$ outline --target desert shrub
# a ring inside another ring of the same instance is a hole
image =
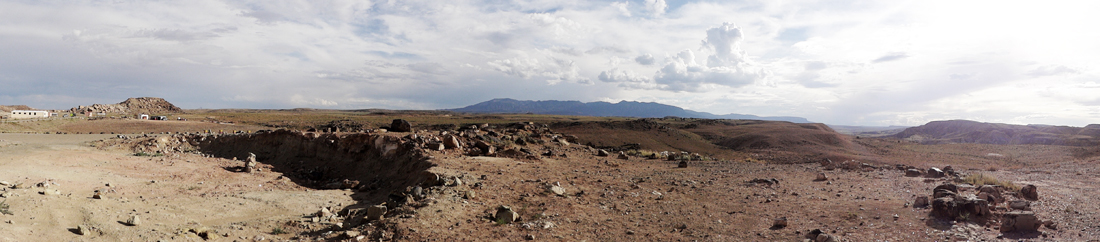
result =
[[[623,152],[626,154],[631,156],[640,157],[649,157],[652,155],[657,155],[658,158],[662,158],[664,156],[661,156],[659,152],[649,150],[639,149],[633,149]]]
[[[163,154],[161,153],[155,153],[137,152],[139,153],[135,153],[134,156],[139,156],[156,157],[163,156]]]
[[[0,214],[14,215],[11,213],[9,209],[10,207],[7,203],[6,205],[6,200],[4,201],[0,201]]]
[[[851,212],[849,212],[842,216],[842,219],[853,221],[858,220],[859,216],[857,213]]]
[[[276,227],[271,230],[270,234],[274,235],[284,234],[288,233],[281,228],[277,227]]]
[[[996,178],[995,177],[979,173],[975,173],[970,175],[965,178],[963,182],[969,184],[976,186],[989,185],[998,185],[1006,188],[1012,190],[1018,190],[1019,186],[1011,182],[1001,181]]]

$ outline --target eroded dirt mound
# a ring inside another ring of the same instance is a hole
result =
[[[14,110],[34,110],[34,109],[26,105],[0,105],[0,112],[10,112]]]
[[[89,113],[127,114],[158,114],[181,113],[183,110],[162,98],[150,97],[140,97],[138,98],[129,98],[122,102],[115,104],[94,104],[90,106],[82,106],[71,108],[69,112],[82,114]]]

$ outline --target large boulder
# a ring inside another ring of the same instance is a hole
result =
[[[611,154],[607,151],[602,149],[598,149],[600,150],[597,150],[597,156],[600,156],[605,157],[610,155]]]
[[[502,205],[496,210],[495,217],[498,223],[510,223],[514,222],[519,218],[519,214],[507,206]]]
[[[1037,187],[1029,184],[1025,186],[1020,190],[1019,194],[1022,198],[1030,200],[1038,200]]]
[[[956,185],[952,184],[943,184],[938,186],[933,189],[933,198],[934,198],[949,197],[947,196],[953,197],[957,196],[958,190]]]
[[[1002,223],[1000,228],[1001,232],[1011,232],[1015,231],[1020,232],[1029,232],[1036,231],[1042,224],[1032,211],[1014,211],[1005,213],[1002,217]]]
[[[932,214],[937,217],[947,219],[952,219],[956,218],[959,214],[960,208],[956,202],[954,197],[941,197],[933,200],[932,203]]]
[[[990,204],[998,204],[1004,202],[1005,200],[997,186],[991,185],[984,185],[978,188],[978,198],[981,199],[986,200],[990,202]]]
[[[905,175],[905,176],[910,177],[918,177],[922,175],[922,173],[920,170],[914,169],[907,169]]]
[[[391,124],[389,130],[389,131],[396,132],[411,132],[412,130],[412,125],[408,121],[401,119],[394,119]]]
[[[461,149],[462,145],[460,141],[453,135],[444,135],[442,139],[443,146],[447,149]]]
[[[915,208],[924,208],[928,206],[929,206],[929,200],[927,196],[918,196],[915,200],[913,206]]]
[[[1025,200],[1014,200],[1016,201],[1012,201],[1008,202],[1009,207],[1016,210],[1030,210],[1030,202]]]
[[[940,178],[944,176],[944,172],[938,168],[934,167],[932,167],[928,169],[926,173],[926,177],[931,178]]]
[[[387,212],[387,207],[384,205],[373,205],[375,206],[371,206],[367,207],[367,211],[366,218],[369,221],[382,219]]]
[[[825,159],[820,162],[819,163],[823,166],[825,170],[832,170],[836,169],[837,164],[829,159]]]
[[[960,201],[962,209],[961,211],[970,215],[971,216],[985,216],[990,214],[989,206],[989,202],[987,200],[977,199],[972,196],[969,196],[964,198]]]

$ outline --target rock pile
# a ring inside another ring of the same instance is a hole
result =
[[[90,106],[80,106],[69,109],[71,113],[81,114],[92,113],[123,114],[156,114],[179,113],[183,110],[162,98],[150,97],[140,97],[138,98],[129,98],[122,102],[115,104],[94,104]]]

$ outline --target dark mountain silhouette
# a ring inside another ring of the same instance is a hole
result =
[[[650,102],[621,101],[617,103],[600,102],[558,101],[554,100],[542,101],[529,101],[509,99],[495,99],[457,109],[449,109],[449,111],[472,113],[523,113],[584,116],[603,116],[653,118],[673,116],[687,118],[726,119],[741,119],[783,121],[798,123],[811,123],[807,119],[799,117],[764,117],[752,115],[738,114],[715,115],[710,113],[693,111],[674,106]]]
[[[1091,124],[1085,127],[1079,127],[1044,125],[1018,125],[980,122],[965,120],[949,120],[947,121],[933,121],[921,126],[908,128],[893,137],[901,138],[926,144],[961,143],[1002,144],[1012,145],[1021,144],[1088,146],[1100,145],[1100,124]]]

